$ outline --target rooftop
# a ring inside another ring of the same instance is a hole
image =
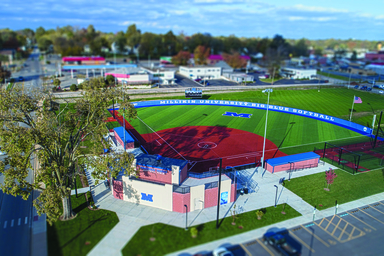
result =
[[[172,165],[179,166],[180,166],[180,171],[188,162],[189,161],[177,159],[164,157],[158,155],[154,155],[142,154],[136,157],[137,165],[151,166],[154,167],[161,168],[167,170],[172,170]]]

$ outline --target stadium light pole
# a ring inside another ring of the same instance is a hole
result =
[[[265,147],[266,137],[267,127],[268,113],[269,105],[270,93],[273,92],[273,89],[266,89],[261,92],[266,93],[268,93],[268,99],[267,104],[266,117],[265,126],[264,137],[263,144],[262,161],[262,166],[263,170],[265,168],[264,163],[265,163],[264,159],[265,155]]]
[[[219,176],[218,187],[218,197],[217,212],[216,229],[220,228],[219,227],[219,213],[221,198],[220,199],[221,187],[221,182],[222,166],[222,158],[220,158]]]
[[[125,118],[125,109],[123,109],[123,120],[124,134],[123,132],[124,136],[124,143],[123,141],[124,147],[124,151],[126,151],[126,137],[125,133],[126,135],[125,121],[126,123]],[[123,80],[122,79],[122,83],[123,99],[123,103],[124,101],[124,96],[123,85],[127,82]]]

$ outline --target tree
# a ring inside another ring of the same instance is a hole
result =
[[[11,76],[11,72],[7,70],[3,67],[2,66],[2,55],[0,55],[0,83],[4,81],[5,79],[10,77]],[[7,58],[8,60],[8,57]]]
[[[230,55],[231,54],[225,54],[225,53],[222,55],[225,62],[233,68],[238,69],[238,68],[242,68],[246,67],[247,63],[246,59],[240,57],[242,56],[237,52],[234,52],[234,53]]]
[[[59,79],[55,78],[53,82],[53,85],[56,86],[60,86],[61,82]]]
[[[87,163],[92,164],[98,177],[105,179],[109,174],[116,175],[116,171],[123,165],[127,174],[132,172],[132,155],[126,152],[114,154],[114,157],[100,155],[103,151],[103,147],[110,146],[102,137],[108,132],[104,122],[107,118],[106,110],[113,99],[121,101],[120,109],[125,109],[125,114],[129,119],[137,116],[134,108],[129,102],[129,96],[116,89],[102,89],[85,91],[82,98],[71,108],[68,103],[54,109],[56,98],[49,93],[36,91],[28,94],[17,88],[9,91],[0,90],[0,146],[2,150],[8,152],[4,162],[0,162],[0,171],[4,176],[4,181],[1,187],[3,192],[14,196],[21,195],[24,200],[28,198],[33,189],[42,189],[41,195],[33,202],[39,214],[45,213],[50,224],[60,218],[66,220],[72,218],[76,214],[72,211],[71,196],[71,191],[76,180],[76,176],[80,174],[78,167],[84,168]],[[31,161],[35,155],[39,161],[39,168],[34,174],[35,179],[31,184],[25,180],[32,166]],[[93,145],[89,154],[85,155],[80,148],[80,143],[83,139]],[[113,172],[105,166],[114,167]]]
[[[35,36],[37,40],[45,34],[46,32],[44,28],[40,26],[40,27],[37,28],[35,34]]]
[[[121,31],[117,33],[115,41],[117,49],[119,50],[117,51],[124,52],[125,50],[126,42],[126,38],[124,34],[125,33]]]
[[[107,85],[111,86],[112,85],[115,83],[115,77],[112,75],[107,75],[105,80],[106,80]]]
[[[296,42],[296,43],[293,47],[293,56],[297,57],[304,56],[308,56],[308,47],[305,39],[303,38]]]
[[[138,45],[140,44],[141,35],[141,31],[136,28],[136,24],[133,24],[128,27],[125,35],[127,39],[127,45],[132,49]]]
[[[351,61],[357,61],[357,52],[354,50],[351,57]]]
[[[330,170],[326,171],[325,174],[325,175],[327,186],[328,187],[324,188],[325,190],[329,191],[329,185],[333,184],[334,179],[337,177],[337,176],[333,169],[331,167]]]
[[[44,51],[48,50],[49,46],[52,45],[52,41],[49,39],[45,37],[40,37],[37,41],[38,46],[40,50]]]
[[[322,56],[323,49],[321,48],[315,48],[314,54],[317,56]]]
[[[178,54],[172,57],[172,63],[175,65],[187,65],[189,60],[191,57],[191,56],[190,52],[186,51],[180,51]]]
[[[206,61],[210,54],[210,49],[200,45],[201,46],[196,47],[196,49],[194,51],[194,55],[195,63],[201,65],[206,64]]]

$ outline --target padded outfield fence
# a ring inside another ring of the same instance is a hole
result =
[[[357,143],[346,145],[337,145],[325,142],[323,149],[317,149],[315,148],[314,152],[320,155],[323,160],[328,162],[332,164],[353,174],[358,173],[364,172],[384,167],[384,141],[378,140],[375,145],[372,139],[365,142]]]

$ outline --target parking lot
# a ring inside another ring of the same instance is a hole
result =
[[[289,229],[288,241],[292,240],[297,243],[302,255],[325,255],[329,256],[344,255],[382,255],[384,248],[383,237],[384,239],[384,200],[382,201],[368,205],[311,222]],[[254,255],[271,256],[280,254],[271,246],[264,243],[263,238],[258,238],[235,246],[227,247],[236,255]]]

